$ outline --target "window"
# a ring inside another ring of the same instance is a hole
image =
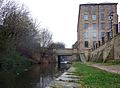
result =
[[[105,32],[99,32],[99,39],[102,39],[102,37],[105,37]]]
[[[85,38],[83,39],[88,39],[88,32],[84,32],[83,36]]]
[[[100,15],[102,21],[103,19],[104,21],[104,13],[101,13],[101,17]]]
[[[104,12],[104,5],[102,5],[100,6],[99,7],[100,12]]]
[[[105,29],[105,23],[101,23],[100,28],[101,26],[101,30]]]
[[[98,45],[100,46],[100,41],[98,41]]]
[[[88,29],[88,23],[85,23],[84,25],[84,29]]]
[[[88,6],[85,6],[85,7],[84,11],[87,12],[88,12]]]
[[[84,15],[84,20],[88,20],[88,15]]]
[[[96,10],[96,6],[91,6],[92,10],[92,12],[95,12]]]
[[[101,38],[105,36],[105,32],[101,32]]]
[[[93,41],[93,46],[95,49],[96,43],[96,41]]]
[[[99,36],[98,36],[100,40],[101,38],[101,32],[99,32]]]
[[[96,23],[92,23],[92,29],[95,30],[96,28]]]
[[[92,14],[96,14],[96,6],[91,6],[92,10]]]
[[[96,20],[96,15],[92,15],[92,20]]]
[[[97,36],[95,31],[94,33],[93,31],[93,39],[96,39],[96,35]]]
[[[88,41],[84,41],[84,47],[87,48],[88,48]]]

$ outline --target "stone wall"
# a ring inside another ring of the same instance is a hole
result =
[[[101,61],[105,62],[109,60],[111,60],[120,59],[120,33],[118,34],[112,39],[107,42],[103,45],[92,51],[91,51],[89,60],[94,61]]]
[[[120,32],[119,35],[118,34],[115,38],[114,47],[114,59],[120,59]]]

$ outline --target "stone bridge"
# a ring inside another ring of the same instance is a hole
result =
[[[77,49],[63,48],[65,49],[53,49],[54,54],[55,52],[56,62],[58,62],[58,68],[60,68],[60,63],[62,58],[60,57],[63,56],[68,56],[72,57],[68,60],[70,61],[78,59],[77,58]]]
[[[58,55],[61,56],[71,56],[77,54],[77,49],[65,48],[63,49],[53,49],[53,51],[58,57]]]

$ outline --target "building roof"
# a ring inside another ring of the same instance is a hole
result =
[[[80,6],[89,5],[115,5],[113,4],[117,5],[119,3],[111,3],[106,2],[102,3],[92,3],[80,4]]]

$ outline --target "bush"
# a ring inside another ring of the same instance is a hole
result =
[[[0,62],[1,64],[1,69],[2,71],[6,71],[10,72],[11,71],[16,73],[20,73],[25,69],[31,67],[32,63],[33,62],[30,62],[26,57],[19,55],[21,54],[15,51],[11,51],[10,53],[10,51],[0,56],[2,57]]]

